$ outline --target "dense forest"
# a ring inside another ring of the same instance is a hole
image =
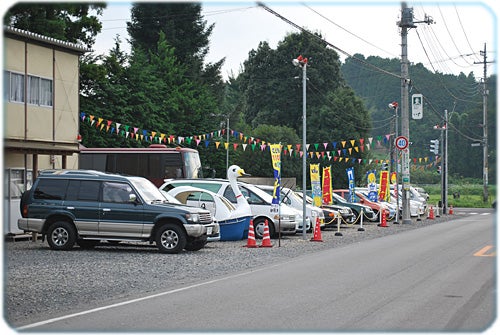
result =
[[[207,172],[214,171],[216,177],[225,177],[226,152],[232,164],[238,164],[254,176],[272,177],[271,160],[267,144],[280,142],[283,146],[282,177],[297,177],[297,184],[301,186],[302,92],[302,69],[292,65],[291,59],[303,55],[311,60],[307,65],[307,161],[332,167],[335,186],[346,187],[346,168],[354,166],[357,180],[362,180],[368,170],[379,170],[384,163],[391,161],[391,141],[394,135],[394,112],[388,108],[388,103],[400,100],[400,80],[376,69],[397,73],[400,69],[400,60],[360,55],[355,55],[342,63],[337,53],[322,40],[321,35],[301,32],[286,35],[273,50],[267,42],[262,42],[251,51],[243,64],[241,72],[225,81],[220,74],[224,58],[212,64],[205,61],[213,27],[208,25],[201,14],[201,4],[190,3],[134,3],[127,27],[131,44],[130,55],[121,50],[118,36],[114,46],[107,55],[85,54],[81,59],[80,70],[81,94],[80,103],[82,144],[88,147],[128,147],[147,146],[154,142],[197,148]],[[409,69],[412,82],[410,94],[421,93],[424,97],[424,119],[410,121],[410,134],[413,182],[437,183],[436,158],[429,150],[430,140],[441,136],[432,126],[443,123],[444,109],[449,111],[449,174],[455,178],[482,178],[482,149],[470,146],[474,141],[482,139],[482,87],[472,74],[458,76],[431,72],[421,64],[412,64]],[[39,4],[35,3],[19,3],[9,9],[4,18],[4,24],[56,38],[91,46],[101,28],[98,17],[106,5],[102,3]],[[489,181],[496,184],[496,76],[488,77]],[[229,121],[229,144],[226,136]]]

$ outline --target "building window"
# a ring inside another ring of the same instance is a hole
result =
[[[33,105],[47,106],[49,107],[53,106],[53,82],[52,80],[30,75],[27,78],[27,103]],[[25,102],[24,91],[24,75],[6,71],[4,78],[4,98],[10,102]]]
[[[6,71],[4,77],[4,96],[5,100],[12,102],[24,102],[24,76],[25,75]]]
[[[37,105],[39,100],[40,82],[40,77],[28,76],[28,81],[27,85],[28,89],[27,93],[28,103],[29,104]]]
[[[43,106],[52,106],[52,99],[53,95],[52,94],[52,80],[44,79],[45,78],[40,78],[40,97],[39,104]]]

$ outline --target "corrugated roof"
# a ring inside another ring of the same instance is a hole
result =
[[[35,33],[8,26],[4,26],[4,34],[9,34],[41,42],[60,47],[75,51],[80,53],[91,52],[92,50],[83,45],[60,40]]]

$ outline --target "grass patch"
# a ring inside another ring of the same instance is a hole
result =
[[[494,185],[488,187],[488,191],[489,197],[487,203],[483,202],[483,185],[473,184],[466,184],[458,185],[454,184],[448,186],[448,206],[471,208],[492,208],[492,203],[496,198],[496,186]],[[427,185],[423,188],[429,193],[429,204],[436,205],[441,199],[441,189],[440,185]]]

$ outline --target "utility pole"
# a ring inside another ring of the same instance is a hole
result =
[[[480,53],[483,57],[483,62],[476,62],[473,64],[483,64],[483,126],[483,139],[482,143],[483,147],[483,202],[487,203],[488,199],[488,139],[487,116],[487,99],[489,92],[487,88],[487,63],[493,63],[491,62],[487,62],[486,48],[486,44],[484,44],[484,51],[480,51]]]
[[[401,2],[401,21],[398,22],[398,25],[401,29],[401,49],[401,108],[401,135],[405,137],[409,140],[409,103],[408,101],[410,80],[408,70],[409,65],[407,54],[407,34],[409,29],[416,28],[415,23],[425,23],[429,24],[433,22],[432,18],[426,16],[424,21],[413,22],[413,8],[408,8],[406,2]],[[402,224],[411,223],[409,191],[410,185],[410,170],[409,166],[410,162],[410,150],[409,147],[402,151]]]
[[[445,214],[447,213],[448,203],[448,110],[444,110],[445,115],[444,124],[443,128],[444,136],[442,147],[442,159],[441,163],[442,169],[441,167],[442,181],[442,213]]]

